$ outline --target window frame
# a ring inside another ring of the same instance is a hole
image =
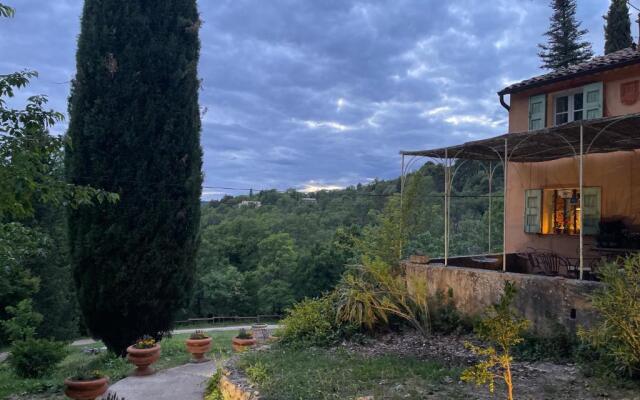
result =
[[[572,89],[556,92],[552,94],[553,101],[552,126],[557,126],[575,121],[575,113],[579,111],[582,112],[582,120],[586,120],[585,109],[584,87],[578,87]],[[566,113],[565,112],[559,113],[557,111],[557,107],[558,99],[563,97],[567,97],[568,103],[566,114],[567,114],[567,121],[560,124],[557,123],[557,115]],[[575,108],[575,94],[582,94],[583,96],[582,108],[577,110]]]

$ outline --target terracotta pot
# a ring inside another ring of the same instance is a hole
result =
[[[76,400],[93,400],[105,393],[108,388],[108,378],[105,377],[97,379],[84,381],[69,379],[64,379],[65,391],[65,395]]]
[[[187,339],[185,343],[186,343],[187,351],[192,354],[192,361],[197,363],[204,362],[208,360],[205,356],[211,349],[212,338],[208,337],[201,339]]]
[[[232,347],[235,351],[240,352],[244,351],[252,347],[256,344],[256,340],[254,338],[248,339],[242,339],[235,337],[232,340]]]
[[[143,349],[136,348],[132,345],[127,348],[127,359],[138,368],[133,373],[134,376],[146,376],[155,373],[154,369],[150,368],[150,365],[156,362],[160,357],[161,346],[157,343],[154,347]]]

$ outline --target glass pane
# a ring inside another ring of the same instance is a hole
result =
[[[583,119],[583,112],[581,111],[577,111],[575,112],[574,113],[574,121],[578,121]]]
[[[587,101],[588,103],[592,103],[599,102],[599,93],[601,93],[597,90],[593,91],[589,91],[587,94]]]
[[[569,122],[568,121],[568,113],[564,113],[560,114],[556,114],[556,120],[555,124],[558,125]]]
[[[576,93],[574,96],[574,110],[582,110],[583,108],[583,93]]]
[[[569,103],[569,97],[567,96],[562,96],[564,97],[560,97],[556,98],[556,112],[559,113],[566,112],[568,111]]]

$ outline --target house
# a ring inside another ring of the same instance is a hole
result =
[[[252,208],[260,208],[262,204],[261,203],[260,201],[247,200],[243,200],[238,204],[238,208],[245,208],[243,207]]]
[[[583,227],[585,256],[591,258],[600,256],[595,238],[599,231],[601,222],[621,221],[629,230],[640,224],[640,151],[617,151],[585,155],[583,159],[583,189],[579,191],[579,159],[575,156],[540,162],[510,162],[507,183],[508,193],[506,241],[506,253],[522,252],[527,248],[544,249],[566,257],[575,257],[578,251],[581,217]],[[640,52],[634,48],[627,48],[572,67],[513,84],[498,93],[502,100],[505,95],[510,95],[509,116],[509,133],[552,128],[561,129],[566,123],[630,116],[640,113]],[[615,140],[616,123],[599,140]],[[583,212],[580,211],[579,198],[583,199]]]
[[[518,305],[535,325],[550,327],[549,320],[573,328],[578,323],[588,326],[593,315],[587,295],[599,284],[584,279],[594,279],[597,266],[602,259],[609,259],[640,250],[640,110],[640,51],[632,47],[513,84],[498,92],[500,104],[508,111],[508,132],[500,136],[444,148],[401,152],[404,178],[406,165],[411,165],[418,156],[439,160],[445,167],[444,210],[444,258],[425,266],[407,262],[408,272],[428,274],[434,290],[452,289],[460,297],[455,301],[461,309],[474,313],[495,300],[505,280],[515,281],[521,288]],[[503,165],[504,177],[503,252],[499,255],[449,257],[451,192],[457,166],[464,160],[479,160]]]

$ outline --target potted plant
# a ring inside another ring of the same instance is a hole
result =
[[[256,341],[251,333],[248,332],[244,329],[240,329],[239,334],[232,339],[232,346],[235,351],[243,351],[255,345]]]
[[[127,359],[138,368],[132,374],[136,376],[145,376],[153,374],[155,371],[149,366],[159,360],[161,347],[152,337],[145,335],[145,336],[132,345],[127,348]]]
[[[65,388],[64,392],[67,397],[77,400],[93,400],[102,395],[107,391],[109,382],[107,377],[97,370],[91,371],[81,370],[64,381]]]
[[[197,363],[208,361],[204,354],[208,353],[211,349],[212,338],[207,335],[201,330],[197,330],[190,335],[186,342],[187,351],[192,354],[192,362]]]

